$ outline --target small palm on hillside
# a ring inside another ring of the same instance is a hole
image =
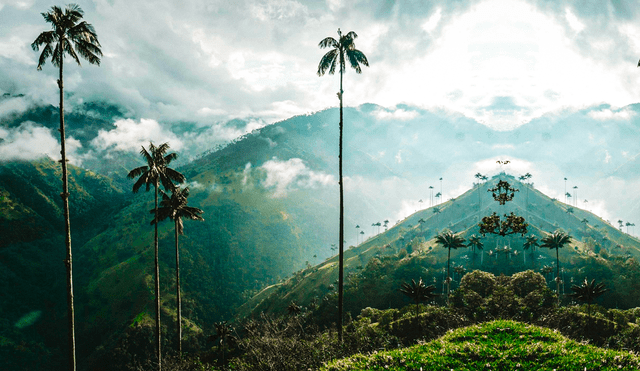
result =
[[[479,237],[474,234],[475,235],[473,235],[469,237],[467,246],[472,248],[473,254],[473,260],[475,264],[477,254],[476,250],[483,250],[484,245],[483,244]]]
[[[418,323],[419,309],[419,303],[427,301],[440,295],[433,293],[437,288],[433,285],[426,286],[421,278],[418,282],[412,279],[410,284],[405,282],[401,284],[400,292],[404,294],[414,301],[416,305],[416,323]]]
[[[540,246],[538,242],[538,238],[534,235],[526,236],[526,240],[523,245],[523,250],[526,250],[531,249],[531,257],[533,269],[535,270],[535,248]]]
[[[216,330],[216,335],[210,336],[209,339],[211,341],[216,341],[218,344],[218,352],[220,357],[219,361],[222,366],[225,362],[225,349],[230,341],[236,340],[232,333],[233,333],[233,328],[225,321],[222,322],[216,323],[215,322],[214,326]]]
[[[595,284],[595,279],[590,282],[586,278],[580,286],[576,285],[572,285],[571,289],[573,293],[568,295],[568,296],[587,303],[588,307],[588,312],[589,324],[591,321],[590,306],[594,301],[596,299],[608,291],[605,287],[604,283]]]
[[[203,221],[204,219],[200,216],[204,211],[195,207],[187,206],[187,201],[189,194],[189,186],[182,189],[177,187],[172,190],[171,198],[162,190],[162,200],[156,215],[156,208],[150,211],[157,216],[151,221],[151,225],[168,218],[174,221],[175,225],[176,272],[177,313],[178,350],[180,356],[182,352],[181,304],[180,277],[179,250],[179,235],[184,234],[183,218],[194,220]]]
[[[558,296],[558,305],[560,300],[560,292],[559,288],[560,284],[559,269],[559,249],[567,245],[571,242],[572,237],[565,233],[561,231],[556,231],[550,235],[543,238],[541,247],[552,249],[556,249],[556,292]]]
[[[462,248],[466,247],[464,238],[449,231],[446,231],[436,236],[436,243],[447,249],[448,249],[447,272],[447,280],[446,278],[447,286],[447,300],[448,300],[450,289],[450,283],[451,279],[450,272],[450,257],[451,249],[455,249]]]

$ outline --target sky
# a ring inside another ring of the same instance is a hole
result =
[[[594,120],[635,123],[635,111],[624,108],[640,99],[640,15],[637,1],[480,0],[476,1],[302,1],[288,0],[258,1],[78,0],[88,22],[96,28],[104,55],[100,66],[66,64],[65,86],[69,95],[66,102],[69,111],[85,102],[102,101],[122,107],[127,116],[92,141],[92,151],[115,147],[124,151],[137,151],[138,142],[151,138],[171,140],[177,150],[196,145],[203,150],[207,144],[228,141],[258,127],[294,116],[336,106],[339,77],[316,75],[319,60],[326,51],[317,46],[325,36],[337,37],[337,29],[357,32],[356,47],[366,55],[370,64],[359,76],[350,68],[344,76],[344,103],[349,106],[373,103],[390,108],[389,115],[411,115],[411,110],[395,109],[399,104],[466,117],[498,131],[508,131],[543,118],[552,121],[586,109]],[[24,94],[24,97],[0,101],[0,117],[26,110],[34,104],[57,104],[56,69],[48,62],[41,72],[36,70],[38,53],[29,46],[40,32],[50,29],[39,13],[49,10],[51,2],[38,0],[0,0],[0,94]],[[0,128],[0,155],[7,158],[28,153],[31,148],[54,147],[56,138],[35,123],[25,123],[18,132]],[[629,194],[639,177],[612,182],[607,177],[581,178],[581,183],[601,184],[597,191],[604,192],[611,184]],[[640,206],[632,212],[612,206],[624,199],[623,195],[602,201],[602,210],[608,217],[640,215]],[[464,171],[481,169],[506,151],[497,147],[494,156],[470,159]],[[175,122],[191,122],[204,131],[190,137],[176,135]],[[607,155],[631,158],[640,152],[640,146]],[[239,117],[249,123],[239,128],[226,122]],[[452,174],[461,170],[461,165],[452,165],[447,170]],[[82,144],[70,140],[70,151]],[[558,166],[556,177],[561,178],[565,169]],[[554,188],[542,182],[539,187]]]

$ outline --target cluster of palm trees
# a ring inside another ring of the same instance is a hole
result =
[[[184,233],[182,218],[193,220],[205,220],[200,216],[204,211],[194,207],[187,206],[187,199],[189,195],[189,187],[182,188],[173,183],[185,183],[184,175],[169,167],[170,162],[177,158],[177,154],[173,153],[166,154],[169,148],[168,142],[156,147],[153,143],[149,143],[149,150],[142,147],[140,154],[147,163],[130,171],[127,176],[132,179],[138,178],[133,187],[133,192],[137,193],[142,186],[146,186],[148,192],[153,185],[155,193],[154,197],[155,207],[151,212],[155,215],[151,222],[154,226],[155,278],[156,313],[156,347],[159,370],[161,366],[160,294],[159,279],[158,240],[158,223],[168,218],[174,221],[175,227],[176,270],[177,329],[178,343],[178,355],[182,354],[181,302],[179,264],[179,235]],[[158,208],[158,193],[162,194],[162,200]],[[164,191],[159,189],[160,183],[164,187]],[[171,192],[170,197],[166,192]]]

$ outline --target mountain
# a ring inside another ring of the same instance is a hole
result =
[[[403,106],[389,109],[371,104],[345,109],[345,156],[346,240],[353,246],[361,235],[369,240],[347,251],[351,286],[347,306],[353,312],[363,305],[387,307],[403,300],[396,291],[397,283],[421,276],[440,279],[446,253],[433,245],[433,236],[444,227],[470,235],[481,218],[492,210],[524,214],[536,235],[561,227],[580,238],[577,250],[561,252],[562,259],[576,262],[571,269],[589,268],[605,274],[626,273],[615,278],[617,287],[632,287],[629,295],[617,289],[619,306],[634,305],[634,276],[620,267],[627,253],[637,257],[637,240],[613,228],[593,214],[576,207],[567,215],[567,206],[544,195],[536,188],[529,188],[510,178],[521,190],[513,203],[501,211],[489,201],[486,184],[468,190],[478,158],[487,163],[497,153],[519,155],[510,142],[531,152],[542,147],[545,163],[555,156],[558,143],[552,135],[541,146],[534,125],[511,132],[497,132],[464,117]],[[257,127],[230,143],[210,142],[214,149],[195,157],[189,149],[190,129],[207,136],[209,132],[193,123],[173,123],[174,146],[181,149],[176,169],[186,175],[191,192],[189,204],[204,209],[205,222],[185,222],[185,235],[180,239],[184,316],[191,329],[184,335],[188,341],[213,331],[211,323],[261,310],[276,312],[293,299],[307,306],[317,297],[319,309],[332,305],[330,290],[337,276],[331,248],[337,241],[337,109],[330,109],[265,126],[248,120],[236,120],[228,125],[239,131]],[[108,106],[84,106],[69,132],[82,144],[75,154],[94,170],[72,170],[72,226],[77,314],[78,352],[82,364],[106,362],[112,350],[131,330],[153,318],[152,263],[151,192],[130,193],[133,181],[123,178],[127,171],[144,163],[137,154],[140,144],[133,139],[124,150],[118,144],[97,148],[98,139],[135,132],[149,122],[128,119],[128,114]],[[0,264],[10,268],[3,271],[3,303],[19,303],[1,305],[3,336],[0,351],[11,356],[28,344],[23,360],[37,358],[55,364],[65,344],[63,250],[58,174],[53,160],[1,162],[0,167],[0,235]],[[166,222],[160,225],[161,285],[163,293],[163,322],[170,331],[175,314],[173,270],[173,224]],[[0,151],[28,136],[28,129],[43,122],[55,129],[55,111],[45,110],[3,118],[0,124],[11,135],[0,140]],[[438,176],[445,176],[443,193],[450,196],[435,199],[439,212],[433,207],[413,213],[431,203],[428,186],[439,192]],[[506,266],[510,272],[529,267],[528,256],[519,256]],[[393,227],[380,235],[368,226],[387,219]],[[499,274],[503,256],[491,257],[491,267]],[[467,264],[462,251],[453,253],[456,264]],[[517,247],[523,240],[512,238],[499,241]],[[287,284],[279,281],[301,268]],[[92,120],[93,114],[97,119],[84,130],[82,123]],[[495,246],[497,240],[487,237],[486,246]],[[536,183],[547,175],[534,172]],[[573,133],[562,131],[562,141]],[[552,256],[543,252],[549,265]]]
[[[501,173],[456,198],[433,207],[418,211],[389,229],[348,250],[345,254],[345,310],[354,317],[365,307],[382,308],[401,307],[407,304],[407,300],[398,290],[401,283],[420,278],[428,284],[435,283],[439,293],[443,291],[448,251],[435,244],[435,237],[441,230],[450,230],[467,238],[473,234],[479,235],[478,223],[493,212],[501,216],[512,212],[525,218],[528,224],[528,235],[534,235],[541,239],[548,233],[562,229],[572,236],[571,245],[559,251],[564,288],[568,292],[572,282],[578,283],[586,277],[604,282],[611,292],[602,299],[605,306],[627,308],[640,306],[640,264],[640,240],[622,232],[590,212],[571,206],[550,198],[534,188],[505,173]],[[322,263],[296,272],[291,278],[266,288],[238,309],[238,320],[261,313],[284,314],[291,301],[315,311],[320,323],[326,325],[335,322],[337,273],[337,257],[333,256]],[[555,265],[555,251],[546,249],[535,250],[535,259],[531,260],[531,252],[523,250],[524,238],[519,235],[504,236],[487,235],[481,239],[485,248],[475,253],[467,249],[451,250],[453,289],[462,277],[453,271],[453,267],[462,266],[466,272],[476,269],[507,275],[523,270]],[[501,207],[487,190],[497,184],[499,180],[505,180],[518,190],[513,201]],[[551,289],[555,289],[554,272],[546,275]],[[504,253],[504,247],[509,247],[512,252]]]

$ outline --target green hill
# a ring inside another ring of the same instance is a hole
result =
[[[397,290],[401,283],[420,278],[437,286],[442,291],[448,252],[435,244],[434,236],[447,228],[467,238],[473,234],[478,235],[480,219],[494,211],[501,215],[512,212],[525,217],[529,224],[528,235],[536,235],[539,239],[559,228],[573,236],[570,246],[559,251],[564,291],[570,292],[571,283],[581,281],[586,277],[604,282],[611,291],[602,301],[604,306],[626,308],[640,306],[640,268],[637,263],[640,256],[640,241],[624,233],[587,211],[572,207],[548,197],[537,190],[524,184],[507,174],[501,174],[454,199],[424,210],[420,210],[386,231],[345,252],[345,309],[355,317],[364,307],[384,308],[401,306],[405,301]],[[238,309],[238,319],[262,312],[281,314],[292,300],[302,306],[314,306],[322,300],[333,298],[337,284],[337,256],[324,262],[300,271],[286,281],[268,287]],[[555,251],[536,249],[534,260],[530,251],[523,250],[524,237],[518,236],[499,237],[488,235],[482,238],[484,250],[474,252],[464,249],[451,251],[451,267],[462,266],[466,270],[479,269],[498,274],[511,274],[528,269],[555,266]],[[494,186],[500,179],[505,179],[520,190],[512,201],[501,207],[486,190]],[[550,288],[555,289],[554,272],[546,275]],[[452,272],[452,289],[456,289],[460,276]],[[509,253],[504,253],[505,245],[511,249]],[[327,313],[327,320],[332,322],[331,315]]]
[[[378,352],[368,355],[359,355],[330,362],[321,370],[329,371],[350,370],[400,370],[407,371],[430,370],[523,370],[635,370],[640,368],[640,357],[632,353],[605,349],[576,342],[560,335],[557,331],[513,321],[499,320],[453,330],[440,338],[427,343],[397,350]]]

